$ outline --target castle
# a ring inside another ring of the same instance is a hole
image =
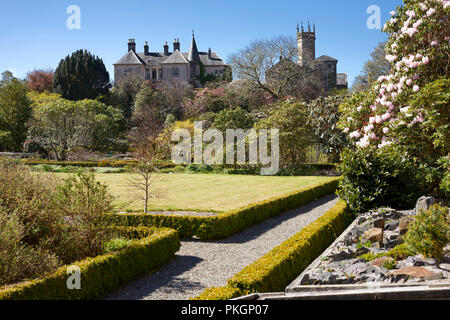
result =
[[[116,83],[128,76],[133,75],[137,75],[143,80],[147,80],[156,83],[163,81],[184,81],[196,87],[200,87],[199,77],[202,72],[204,76],[209,75],[213,75],[219,77],[223,75],[226,64],[218,54],[209,48],[208,52],[199,52],[196,43],[194,33],[192,33],[192,38],[189,52],[180,52],[180,44],[179,39],[175,39],[173,43],[173,51],[169,53],[169,47],[166,41],[163,47],[163,52],[150,52],[148,42],[145,42],[143,53],[136,53],[136,44],[135,39],[129,39],[128,44],[128,52],[118,61],[114,65],[114,78]]]
[[[317,58],[316,57],[315,47],[316,35],[315,24],[312,30],[310,25],[308,22],[308,30],[305,32],[302,22],[301,29],[297,23],[297,41],[298,59],[297,64],[301,70],[303,68],[308,67],[314,70],[315,75],[320,79],[321,87],[326,91],[330,91],[336,89],[344,89],[348,88],[347,73],[337,73],[337,66],[338,60],[327,55],[323,55]],[[274,77],[275,72],[269,70],[266,76],[267,78]],[[280,56],[280,64],[289,63],[293,64],[295,62],[283,60]],[[277,68],[276,64],[273,68]]]

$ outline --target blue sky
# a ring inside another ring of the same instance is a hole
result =
[[[381,25],[389,18],[389,12],[403,2],[399,0],[219,0],[173,0],[169,1],[141,0],[44,0],[38,1],[26,0],[8,1],[2,0],[0,14],[0,71],[9,70],[19,77],[24,78],[27,72],[37,68],[56,68],[61,59],[78,49],[85,49],[102,58],[113,79],[113,64],[127,52],[127,39],[136,38],[138,51],[143,51],[144,41],[149,41],[150,51],[162,51],[164,41],[168,41],[171,48],[174,37],[180,39],[182,51],[188,51],[192,29],[194,29],[199,50],[204,52],[210,47],[225,59],[230,54],[246,46],[251,40],[274,37],[280,35],[295,36],[297,21],[316,23],[316,57],[325,54],[338,59],[338,72],[347,72],[351,84],[377,43],[388,38],[381,30],[367,28],[366,22],[370,15],[366,11],[370,5],[377,5],[381,10]],[[65,12],[70,5],[78,5],[81,10],[81,30],[69,30],[65,24],[70,15]]]

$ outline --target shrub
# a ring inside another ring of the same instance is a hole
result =
[[[417,213],[413,221],[410,225],[407,233],[403,238],[407,247],[413,251],[420,253],[427,257],[433,257],[438,263],[441,259],[444,252],[444,248],[450,241],[450,217],[448,207],[442,207],[438,205],[434,205],[427,211],[422,210]]]
[[[363,212],[376,207],[387,206],[399,209],[405,209],[413,206],[416,199],[420,196],[424,182],[424,178],[421,174],[421,172],[410,157],[394,146],[390,146],[382,149],[370,148],[358,148],[355,150],[349,149],[345,150],[342,156],[342,161],[338,169],[342,174],[337,193],[339,197],[346,201],[351,209],[358,212]]]
[[[103,213],[111,210],[111,205],[113,198],[109,193],[106,186],[95,180],[95,175],[91,172],[89,173],[79,173],[66,178],[58,188],[56,196],[59,203],[65,204],[60,209],[65,220],[65,224],[59,226],[61,231],[59,237],[55,237],[56,243],[52,242],[48,245],[53,247],[55,252],[67,263],[90,256],[96,256],[102,252],[104,243],[107,240],[106,233],[100,229],[105,226],[103,219]]]
[[[59,259],[49,251],[27,245],[21,242],[24,236],[24,227],[21,223],[17,214],[7,215],[0,207],[0,286],[17,282],[27,278],[34,278],[47,272],[55,270],[60,264]]]

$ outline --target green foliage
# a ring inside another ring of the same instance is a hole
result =
[[[312,145],[314,140],[311,127],[308,123],[308,109],[306,104],[293,100],[281,101],[274,105],[269,117],[261,120],[254,125],[258,129],[262,129],[275,128],[279,129],[280,168],[284,169],[298,165],[305,162],[306,156],[305,150],[308,146]]]
[[[397,265],[395,261],[396,260],[387,260],[385,261],[384,261],[382,265],[385,269],[390,270],[395,269]]]
[[[383,257],[390,257],[397,261],[406,259],[409,256],[415,255],[415,252],[410,250],[405,244],[406,243],[403,243],[396,246],[390,250],[386,252],[382,252],[375,254],[371,252],[362,255],[358,257],[363,259],[367,262],[369,262],[375,259]]]
[[[251,115],[247,112],[239,107],[229,109],[225,109],[221,111],[216,115],[214,119],[213,126],[218,129],[225,133],[226,129],[250,129],[253,125],[254,121]]]
[[[73,100],[94,99],[101,95],[107,94],[110,87],[110,82],[109,75],[103,62],[101,59],[93,55],[86,50],[78,50],[71,55],[60,61],[54,75],[53,86],[55,92],[61,94],[63,98]]]
[[[58,99],[54,101],[36,108],[31,123],[30,133],[34,139],[47,149],[53,152],[58,160],[65,160],[68,152],[72,149],[79,146],[90,147],[94,149],[105,150],[123,129],[123,117],[120,110],[119,110],[95,100],[70,101],[68,100]]]
[[[409,226],[407,234],[403,238],[407,247],[411,250],[422,254],[427,257],[431,257],[439,261],[443,258],[444,248],[450,241],[450,220],[449,209],[438,205],[434,205],[427,211],[422,210],[416,214],[413,221]]]
[[[123,238],[114,238],[104,243],[103,253],[108,253],[119,250],[130,245],[131,241],[131,240]]]
[[[343,152],[342,156],[342,160],[338,170],[342,175],[337,193],[341,199],[345,200],[351,209],[358,212],[364,212],[370,209],[383,206],[394,207],[400,209],[408,208],[414,205],[415,201],[420,195],[423,189],[424,179],[419,169],[415,164],[412,159],[401,150],[395,147],[386,147],[382,149],[370,148],[363,149],[359,147],[355,150],[348,149]]]
[[[324,152],[330,155],[331,159],[331,162],[335,162],[339,161],[339,155],[344,147],[348,145],[347,137],[338,126],[338,122],[340,117],[339,107],[340,103],[344,100],[345,96],[335,95],[336,96],[321,97],[308,103],[308,109],[309,115],[308,120],[308,124],[312,127],[315,140],[324,148]]]
[[[241,291],[237,288],[227,287],[229,286],[226,286],[222,287],[211,287],[206,289],[199,295],[191,299],[192,300],[227,300],[231,299],[236,298],[243,295]]]
[[[25,141],[28,127],[27,122],[31,116],[32,110],[30,106],[30,101],[27,96],[28,86],[18,79],[12,76],[12,74],[7,72],[2,74],[3,78],[0,82],[0,151],[21,151],[23,142]]]
[[[191,237],[196,236],[201,239],[216,239],[225,238],[241,231],[253,225],[292,209],[297,208],[323,196],[331,193],[337,188],[338,178],[330,178],[329,180],[312,186],[305,187],[297,191],[280,196],[275,197],[215,216],[206,217],[198,216],[160,215],[132,214],[107,214],[104,218],[108,223],[123,226],[144,226],[167,227],[175,229],[178,231],[181,237]]]
[[[160,267],[174,257],[175,252],[180,249],[180,242],[176,231],[169,229],[143,228],[117,228],[113,233],[117,236],[126,236],[133,240],[130,245],[118,251],[72,263],[80,268],[82,279],[81,290],[68,290],[66,282],[68,277],[67,270],[69,266],[63,266],[53,273],[36,280],[21,283],[11,287],[0,289],[0,300],[83,300],[99,298],[119,286]]]
[[[339,201],[336,205],[315,221],[256,261],[245,268],[228,280],[228,287],[220,288],[211,288],[206,290],[199,296],[195,299],[228,299],[239,293],[232,289],[238,289],[241,295],[256,292],[276,292],[283,291],[287,285],[297,277],[313,260],[319,256],[346,227],[351,223],[353,216],[343,201]]]

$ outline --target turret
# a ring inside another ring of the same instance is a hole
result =
[[[298,55],[298,65],[303,66],[312,63],[315,59],[315,42],[316,38],[315,33],[315,25],[313,25],[313,31],[311,31],[311,27],[308,21],[308,31],[305,33],[302,22],[301,29],[300,31],[297,23],[297,33]]]

